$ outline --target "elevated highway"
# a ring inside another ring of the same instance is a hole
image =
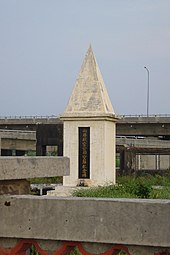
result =
[[[166,138],[170,138],[170,115],[153,115],[147,116],[143,115],[135,116],[118,115],[119,119],[116,126],[116,132],[117,136],[163,136]],[[28,116],[4,117],[0,117],[0,129],[29,130],[35,131],[38,124],[53,124],[62,125],[62,121],[61,120],[60,121],[59,116],[52,115],[54,116]]]
[[[0,129],[1,148],[6,149],[14,149],[31,150],[35,150],[36,138],[36,131],[32,131],[14,130],[6,130]],[[141,138],[137,139],[137,138],[116,137],[116,145],[118,149],[118,147],[133,148],[137,150],[143,149],[150,150],[168,150],[169,153],[170,151],[170,142],[165,140],[152,139],[146,138]]]
[[[36,128],[38,124],[60,124],[64,123],[58,118],[60,117],[56,116],[52,115],[54,116],[16,116],[0,117],[0,129],[17,130],[25,130],[36,131]]]
[[[140,149],[139,150],[143,149],[148,150],[159,150],[159,151],[167,149],[168,152],[170,152],[170,141],[164,140],[153,139],[147,138],[140,139],[130,138],[123,138],[117,137],[116,140],[116,145],[119,146],[123,146],[127,148],[134,148],[136,150]]]
[[[34,131],[30,131],[16,130],[12,130],[0,129],[0,135],[1,139],[12,139],[27,140],[36,140],[36,132]]]
[[[117,134],[116,147],[120,160],[120,173],[127,173],[141,169],[155,169],[159,170],[164,169],[169,169],[170,165],[170,141],[168,141],[170,138],[170,115],[154,115],[150,116],[119,116],[116,133]],[[62,155],[63,147],[63,140],[62,136],[63,130],[63,122],[56,116],[48,116],[44,117],[35,116],[31,117],[8,117],[0,118],[0,128],[1,146],[2,150],[19,150],[17,151],[37,150],[37,155],[46,155],[47,147],[54,145],[58,147],[58,155]],[[161,141],[159,138],[165,139]]]
[[[146,116],[142,115],[140,116],[118,116],[120,117],[117,124],[117,135],[120,136],[164,136],[168,138],[169,135],[170,137],[170,115],[154,115]]]
[[[16,150],[19,156],[19,150],[22,156],[25,152],[26,151],[35,151],[36,147],[36,132],[34,131],[15,130],[8,130],[0,129],[0,147],[2,150],[2,156],[3,154],[3,153],[11,155],[15,152],[16,155]]]
[[[141,170],[145,172],[152,171],[159,173],[167,172],[170,167],[170,141],[164,140],[160,140],[156,138],[147,138],[147,137],[142,139],[128,138],[118,138],[117,136],[116,141],[117,160],[119,160],[120,164],[119,170],[120,174],[124,174],[129,173],[140,171],[141,173]]]

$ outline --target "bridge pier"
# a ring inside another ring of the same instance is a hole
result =
[[[46,145],[40,145],[36,144],[36,155],[39,156],[46,156]]]
[[[120,175],[130,175],[136,171],[136,153],[135,153],[131,150],[130,150],[125,149],[120,151]]]
[[[38,124],[36,128],[36,155],[39,156],[46,156],[47,154],[47,146],[57,146],[57,156],[63,156],[63,125],[61,124],[55,125],[57,124],[47,124],[49,125],[42,124]]]

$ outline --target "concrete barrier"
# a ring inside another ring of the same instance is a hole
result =
[[[12,157],[6,156],[8,157],[0,157],[0,195],[9,194],[13,195],[30,194],[30,183],[26,179],[32,178],[62,176],[69,175],[70,170],[69,167],[69,158],[65,157]]]
[[[17,238],[49,240],[59,240],[85,242],[134,245],[158,247],[170,247],[170,200],[153,200],[131,199],[107,199],[85,198],[57,198],[45,196],[46,197],[26,196],[0,196],[0,238]]]
[[[69,174],[69,159],[57,157],[0,157],[0,184],[2,187],[0,199],[0,255],[27,255],[32,244],[36,247],[37,251],[42,255],[64,255],[71,251],[76,246],[82,255],[91,255],[95,254],[108,255],[124,254],[129,255],[170,255],[170,200],[119,199],[75,198],[44,197],[40,197],[28,195],[16,196],[6,195],[9,191],[21,193],[27,192],[26,188],[27,184],[25,178],[58,176],[60,175]]]
[[[12,157],[6,156],[8,157],[0,157],[0,180],[25,179],[30,178],[41,177],[45,177],[62,176],[69,175],[69,158],[65,157]]]

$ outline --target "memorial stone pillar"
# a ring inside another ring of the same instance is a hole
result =
[[[65,111],[61,117],[64,123],[64,156],[70,157],[70,176],[64,177],[63,182],[63,186],[95,186],[115,183],[116,170],[115,165],[116,152],[115,151],[115,124],[117,120],[101,74],[91,47],[90,47],[87,52],[74,88]]]

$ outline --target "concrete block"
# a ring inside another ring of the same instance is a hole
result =
[[[0,238],[22,238],[48,240],[58,240],[102,243],[134,245],[160,247],[170,247],[170,223],[169,219],[170,211],[170,200],[155,200],[133,199],[107,199],[85,198],[59,198],[44,196],[45,197],[27,196],[0,196]]]
[[[4,180],[23,179],[39,177],[47,177],[62,176],[69,175],[69,158],[65,157],[10,157],[6,156],[8,157],[0,157],[0,180]]]
[[[18,195],[29,194],[30,192],[30,182],[26,180],[4,180],[6,181],[2,180],[4,181],[0,181],[0,195],[9,194],[14,195]]]

